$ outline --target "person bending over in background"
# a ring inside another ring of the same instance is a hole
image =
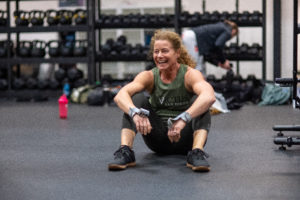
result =
[[[224,47],[226,42],[238,34],[238,27],[235,23],[231,21],[225,20],[224,22],[220,22],[212,24],[208,24],[195,27],[184,31],[182,35],[182,40],[189,53],[196,62],[197,63],[196,68],[204,74],[202,75],[206,75],[205,61],[209,61],[213,64],[227,70],[231,69],[230,65],[229,60],[225,59],[223,52]]]
[[[210,127],[210,118],[209,107],[215,102],[214,90],[205,80],[201,73],[193,68],[195,64],[190,57],[182,43],[180,36],[174,32],[157,30],[151,40],[151,46],[150,50],[154,60],[156,67],[151,70],[140,72],[132,82],[123,87],[115,97],[114,100],[121,110],[124,111],[121,134],[121,144],[118,150],[114,154],[114,160],[108,164],[108,170],[119,170],[136,165],[134,152],[132,149],[135,136],[137,132],[141,133],[145,143],[152,151],[162,154],[187,154],[187,166],[191,168],[195,171],[209,171],[210,167],[206,159],[207,155],[203,150]],[[149,92],[150,98],[144,93]]]

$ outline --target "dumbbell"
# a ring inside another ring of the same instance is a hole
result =
[[[229,19],[230,15],[228,11],[222,11],[224,12],[220,13],[220,17],[219,20],[222,21]]]
[[[239,48],[239,56],[242,57],[247,58],[248,57],[248,53],[249,45],[246,43],[242,43],[240,47]]]
[[[46,45],[45,41],[38,40],[34,40],[33,42],[32,40],[32,44],[31,53],[30,53],[32,57],[44,57],[46,52],[45,47],[46,49]]]
[[[76,40],[74,45],[73,52],[73,56],[80,57],[86,56],[87,52],[88,41],[86,40]]]
[[[261,46],[257,43],[253,43],[248,49],[248,53],[251,58],[260,58],[260,56],[262,57],[262,55],[260,55],[260,54]]]
[[[205,11],[201,16],[201,20],[203,24],[206,24],[212,22],[210,21],[211,17],[209,12]]]
[[[201,14],[198,12],[196,12],[192,14],[188,20],[188,24],[191,26],[193,26],[200,25],[201,19]]]
[[[107,15],[101,19],[103,19],[103,21],[102,26],[105,27],[113,27],[113,15]]]
[[[75,24],[79,25],[86,24],[87,20],[87,11],[82,9],[76,9],[74,12],[74,14],[73,19],[74,17]]]
[[[29,21],[30,15],[29,17],[29,12],[24,11],[20,10],[18,11],[14,11],[15,23],[18,26],[27,26],[29,25]]]
[[[59,24],[60,18],[59,11],[53,10],[54,9],[50,9],[46,11],[47,22],[49,26],[57,25]]]
[[[83,78],[83,74],[82,70],[80,70],[74,67],[75,68],[71,68],[67,70],[67,76],[69,80],[73,82],[74,81],[79,80],[77,79]]]
[[[60,10],[59,12],[60,20],[59,18],[59,23],[62,25],[70,25],[72,24],[73,12],[74,11],[68,10]]]
[[[254,11],[254,12],[250,14],[249,19],[251,23],[262,23],[262,13],[258,11]]]
[[[122,35],[118,37],[116,42],[114,42],[113,48],[118,52],[120,53],[125,47],[126,43],[127,43],[127,39],[126,36]]]
[[[179,18],[179,22],[182,24],[188,24],[188,20],[190,17],[190,13],[188,11],[184,11],[180,14]]]
[[[139,25],[139,21],[140,15],[139,13],[137,14],[129,14],[130,24],[131,26],[135,27]]]
[[[2,10],[0,10],[0,26],[6,26],[7,22],[7,12]]]
[[[131,44],[126,44],[125,46],[124,44],[124,49],[120,52],[119,57],[120,55],[120,59],[125,60],[125,61],[130,59],[131,53],[132,48],[133,48]]]
[[[17,49],[17,52],[18,56],[23,57],[29,57],[31,56],[32,42],[30,41],[20,41],[19,44],[19,49]]]
[[[250,17],[249,19],[250,15],[249,11],[244,11],[240,14],[239,18],[239,22],[243,24],[246,24],[250,22]]]
[[[166,26],[168,23],[167,16],[162,14],[160,14],[159,16],[158,14],[157,20],[158,24],[162,26]]]
[[[51,40],[49,41],[48,41],[46,45],[48,49],[48,53],[50,56],[51,57],[56,57],[60,56],[60,42],[57,40]]]
[[[112,17],[112,22],[113,26],[118,27],[122,27],[123,25],[123,15],[116,15]]]
[[[215,23],[213,22],[218,22],[220,19],[220,12],[218,11],[213,11],[210,16],[210,22]]]
[[[230,56],[237,58],[236,57],[238,56],[239,52],[239,48],[237,44],[238,43],[230,43],[228,52]]]
[[[136,44],[131,50],[131,55],[130,55],[132,59],[142,59],[142,45],[140,44]]]
[[[148,59],[149,55],[149,53],[150,47],[148,46],[143,46],[141,52],[142,59]]]
[[[141,27],[147,27],[149,25],[149,21],[150,15],[149,14],[145,14],[141,16],[139,22]]]
[[[239,19],[239,13],[235,11],[234,12],[230,14],[229,19],[229,20],[234,22],[237,23],[238,23]]]
[[[33,11],[29,12],[30,19],[30,23],[34,26],[42,26],[44,23],[45,13],[43,11],[39,10],[31,10]]]

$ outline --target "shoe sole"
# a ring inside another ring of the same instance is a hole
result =
[[[194,166],[188,163],[185,165],[190,168],[194,171],[201,172],[206,172],[210,171],[210,167],[202,166]]]
[[[123,170],[127,168],[128,167],[132,167],[136,166],[136,163],[134,162],[130,163],[129,163],[125,165],[110,164],[108,167],[109,170]]]

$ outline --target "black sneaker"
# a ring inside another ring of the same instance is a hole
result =
[[[186,166],[190,168],[194,171],[197,171],[206,172],[210,170],[210,166],[206,160],[205,157],[208,158],[208,156],[205,152],[200,149],[195,149],[193,150],[188,152],[187,158],[187,162]]]
[[[127,168],[128,167],[132,167],[136,165],[135,161],[135,157],[133,149],[132,151],[129,146],[123,145],[125,146],[121,146],[114,154],[114,161],[108,165],[108,169],[111,170],[122,170]]]

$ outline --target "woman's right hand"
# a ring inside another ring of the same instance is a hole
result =
[[[133,120],[136,126],[137,131],[141,133],[142,135],[146,135],[150,133],[152,129],[152,127],[150,123],[149,118],[147,116],[135,114],[133,118]]]

